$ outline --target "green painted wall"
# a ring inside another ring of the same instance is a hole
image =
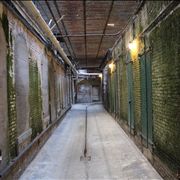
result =
[[[127,78],[126,66],[125,61],[125,57],[124,55],[121,59],[120,57],[120,118],[126,121],[128,120],[128,93]]]
[[[13,79],[13,71],[14,73],[13,64],[13,55],[10,53],[12,53],[9,48],[7,56],[7,72],[8,72],[7,76],[7,80],[8,98],[8,119],[9,133],[8,131],[9,139],[9,149],[10,157],[13,158],[17,155],[17,143],[16,138],[17,140],[17,135],[16,112],[16,97],[14,84]]]
[[[180,166],[180,102],[180,20],[180,9],[178,9],[164,21],[161,24],[161,26],[156,28],[150,35],[150,40],[152,44],[153,49],[152,54],[152,87],[153,109],[154,131],[154,142],[158,152],[164,152],[165,157],[170,158],[173,162],[174,166],[176,161]]]
[[[144,44],[143,39],[140,39],[139,55],[145,53],[149,47],[153,47],[150,51],[150,61],[152,72],[152,97],[150,107],[152,104],[152,131],[153,149],[151,149],[155,155],[160,156],[158,157],[176,173],[180,166],[180,91],[180,19],[180,6],[172,12],[157,26],[145,34],[145,47]],[[128,121],[128,93],[127,72],[126,57],[127,59],[128,44],[132,39],[132,34],[136,34],[134,38],[138,38],[139,34],[155,19],[162,10],[166,8],[170,1],[146,1],[142,9],[138,14],[134,22],[134,26],[130,24],[125,33],[114,49],[112,53],[114,56],[113,58],[119,60],[117,67],[118,77],[117,81],[119,84],[117,89],[115,89],[116,93],[119,97],[120,106],[119,110],[120,112],[119,121],[123,120]],[[144,102],[141,102],[141,85],[140,62],[138,58],[133,61],[133,84],[135,131],[140,135],[142,131],[142,106]],[[112,91],[114,85],[113,81],[108,79],[107,83],[109,88],[107,90],[109,94],[109,101],[113,100]],[[112,111],[114,105],[111,101],[107,107]]]
[[[133,69],[132,67],[133,75],[133,81],[134,97],[134,114],[135,126],[137,130],[137,131],[141,131],[141,97],[140,93],[141,89],[140,84],[140,65],[139,60],[137,60],[133,62]]]
[[[146,6],[147,10],[147,14],[148,20],[147,22],[148,24],[152,22],[161,11],[168,5],[170,1],[168,0],[166,1],[147,1]]]

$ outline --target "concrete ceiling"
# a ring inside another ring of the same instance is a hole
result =
[[[49,1],[33,1],[39,10],[43,17],[47,23],[52,19],[51,27],[56,24],[55,28],[53,28],[53,32],[56,36],[59,41],[72,62],[77,64],[77,68],[98,68],[106,54],[107,50],[112,47],[116,40],[119,36],[138,7],[139,1],[111,1],[113,0],[105,1],[96,1],[92,0],[80,1],[68,1],[70,0],[62,1]],[[63,14],[65,16],[61,21],[57,22]],[[114,27],[107,25],[110,23],[114,24]],[[113,35],[117,33],[117,36]]]

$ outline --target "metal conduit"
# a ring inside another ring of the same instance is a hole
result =
[[[58,51],[62,57],[65,62],[71,67],[74,74],[77,75],[77,71],[76,69],[71,62],[60,45],[58,41],[54,35],[51,30],[42,17],[40,13],[32,1],[21,1],[21,2],[27,10],[31,17],[36,20],[37,23],[47,38],[49,38],[52,43],[54,46]]]
[[[121,34],[121,31],[116,32],[118,33],[107,34],[103,34],[93,33],[87,34],[86,35],[87,36],[117,36]],[[56,37],[60,37],[64,38],[69,37],[84,37],[85,35],[86,34],[68,34],[69,35],[56,35]]]
[[[62,34],[62,33],[59,26],[58,21],[57,23],[56,18],[52,10],[48,1],[46,0],[45,1],[45,2],[52,17],[55,23],[53,26],[53,27],[50,28],[52,32],[52,29],[56,26],[60,34]],[[69,54],[70,54],[72,57],[71,52],[65,40],[65,44]]]

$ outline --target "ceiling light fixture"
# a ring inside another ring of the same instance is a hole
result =
[[[108,23],[107,25],[111,27],[114,27],[116,25],[113,23]]]

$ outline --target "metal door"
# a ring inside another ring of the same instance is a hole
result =
[[[92,101],[99,101],[100,99],[100,87],[98,86],[92,86]]]
[[[119,89],[120,89],[119,78],[120,80],[119,73],[119,62],[117,62],[116,68],[117,66],[116,71],[116,82],[115,80],[116,84],[116,116],[119,120],[119,110],[120,112],[119,107],[120,107],[119,102],[120,104],[119,98],[120,94]]]
[[[133,100],[134,102],[133,91],[133,81],[132,66],[132,62],[129,62],[127,65],[127,70],[128,86],[128,124],[130,128],[130,132],[133,132],[134,128],[134,107],[133,102],[134,104]]]
[[[115,110],[114,112],[115,108],[114,110],[115,106],[115,95],[114,88],[115,90],[114,85],[114,73],[111,73],[110,75],[109,90],[109,96],[110,108],[110,112],[114,114]]]
[[[152,144],[152,94],[151,69],[150,52],[147,53],[141,56],[140,61],[140,66],[141,84],[141,115],[142,131],[142,135],[145,145],[148,146],[148,144]]]

